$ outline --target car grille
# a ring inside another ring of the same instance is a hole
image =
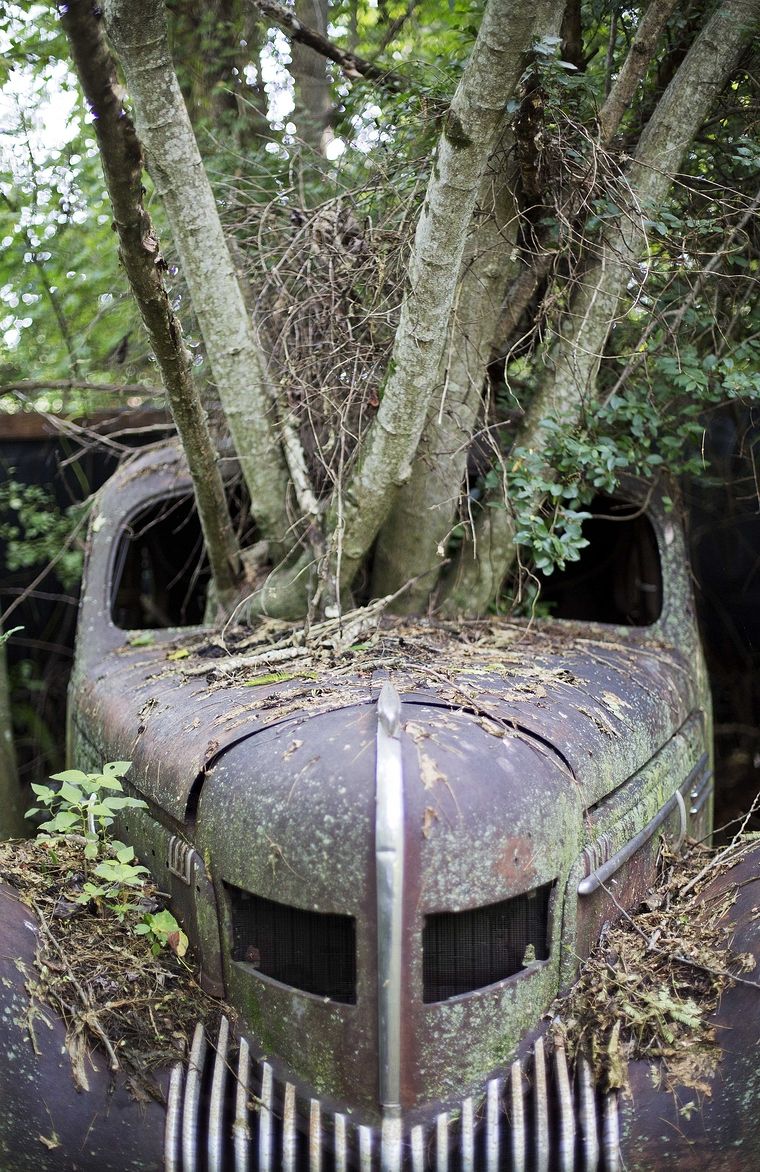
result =
[[[532,960],[545,960],[548,956],[549,924],[549,898],[554,884],[549,884],[498,903],[464,911],[439,913],[426,916],[422,937],[423,957],[423,998],[426,1003],[441,1001],[482,988],[518,973]]]
[[[249,964],[259,972],[283,984],[339,1002],[352,1004],[356,1002],[356,931],[354,918],[346,915],[317,913],[266,899],[226,884],[231,903],[233,938],[233,960]]]
[[[330,1114],[317,1098],[301,1098],[293,1084],[276,1078],[270,1063],[254,1059],[245,1040],[231,1046],[228,1022],[223,1018],[215,1045],[208,1044],[202,1025],[197,1025],[188,1066],[177,1064],[171,1074],[165,1137],[165,1167],[168,1172],[451,1172],[607,1172],[620,1172],[617,1095],[598,1092],[585,1063],[571,1076],[561,1048],[548,1055],[540,1038],[528,1060],[514,1062],[503,1077],[489,1080],[482,1095],[464,1098],[456,1109],[438,1115],[431,1123],[406,1130],[395,1120],[380,1128],[362,1126],[343,1114]]]

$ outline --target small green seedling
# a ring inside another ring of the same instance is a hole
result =
[[[83,840],[83,869],[87,877],[75,902],[84,905],[92,903],[106,908],[122,922],[129,915],[140,915],[140,922],[133,928],[136,934],[150,936],[154,956],[167,943],[180,958],[187,951],[188,939],[169,910],[146,914],[143,892],[150,871],[136,861],[133,847],[110,837],[109,830],[117,813],[125,809],[148,808],[144,801],[124,794],[122,781],[131,767],[131,762],[118,761],[105,764],[101,772],[88,774],[76,769],[67,770],[51,776],[51,781],[60,783],[58,788],[33,783],[32,788],[40,804],[27,811],[26,817],[33,818],[45,808],[52,816],[39,827],[44,840],[53,843],[59,838],[80,835]],[[96,864],[88,873],[88,864]]]
[[[131,762],[112,762],[104,765],[101,773],[88,774],[76,769],[68,770],[52,775],[51,780],[61,783],[56,789],[46,785],[33,784],[32,789],[41,804],[27,811],[25,817],[34,817],[44,806],[53,814],[52,818],[42,824],[39,829],[52,835],[79,833],[85,837],[85,859],[92,861],[98,858],[108,841],[108,829],[113,822],[116,813],[127,808],[147,808],[144,801],[124,795],[122,781],[131,766]]]

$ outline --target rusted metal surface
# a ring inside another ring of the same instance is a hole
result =
[[[48,1007],[31,1005],[25,982],[33,977],[38,928],[33,913],[15,897],[11,889],[0,884],[0,919],[4,941],[0,951],[0,1056],[0,1166],[4,1172],[124,1172],[127,1167],[135,1172],[159,1172],[163,1167],[164,1108],[156,1102],[139,1103],[130,1094],[121,1075],[111,1076],[104,1053],[92,1051],[86,1069],[90,1092],[77,1091],[65,1045],[66,1030],[60,1019]],[[157,1073],[159,1084],[168,1090],[169,1071]]]
[[[671,1090],[658,1085],[650,1063],[642,1061],[629,1064],[630,1094],[621,1101],[621,1155],[627,1172],[648,1172],[654,1167],[674,1172],[691,1172],[699,1167],[715,1172],[748,1172],[760,1167],[760,1130],[756,1124],[760,1094],[760,922],[757,911],[760,900],[760,845],[730,870],[713,880],[700,896],[705,900],[714,900],[735,889],[736,900],[723,919],[734,951],[752,955],[757,967],[724,992],[718,1009],[711,1019],[722,1054],[712,1074],[705,1072],[702,1091],[676,1086]]]
[[[660,836],[705,835],[710,828],[709,704],[679,532],[655,501],[651,515],[663,569],[663,615],[650,627],[633,629],[574,623],[511,624],[503,639],[509,666],[441,672],[434,661],[413,676],[378,670],[253,686],[210,687],[203,675],[186,676],[168,666],[167,651],[180,632],[155,630],[153,646],[133,646],[109,618],[119,540],[139,509],[187,493],[190,485],[176,450],[146,453],[120,473],[102,495],[93,531],[71,703],[73,743],[81,764],[131,759],[130,783],[151,808],[124,817],[124,832],[169,892],[199,954],[208,986],[225,989],[244,1021],[235,1085],[198,1036],[189,1072],[174,1072],[167,1142],[167,1167],[300,1168],[420,1169],[616,1168],[618,1105],[596,1093],[586,1067],[573,1079],[560,1055],[546,1056],[536,1025],[620,904],[631,905],[651,881]],[[356,985],[342,1001],[264,968],[258,941],[236,951],[244,900],[286,910],[351,923]],[[435,919],[508,906],[532,924],[517,956],[455,994],[426,991],[424,932]],[[397,720],[386,703],[391,683],[400,694]],[[226,1035],[217,1044],[231,1057],[234,1045]],[[287,698],[311,689],[299,708]],[[548,909],[530,921],[528,906]],[[200,1090],[210,1086],[212,1108]]]
[[[76,664],[70,692],[74,736],[99,742],[97,748],[113,758],[131,759],[143,794],[181,822],[206,770],[228,748],[277,720],[277,700],[297,690],[294,681],[266,685],[273,701],[267,710],[256,705],[250,689],[233,686],[210,693],[203,678],[183,679],[181,672],[167,673],[166,644],[178,636],[176,630],[154,631],[155,646],[130,647],[127,633],[116,628],[110,618],[110,597],[118,542],[133,515],[148,504],[189,492],[189,482],[177,450],[167,447],[141,455],[119,472],[100,496],[81,611]],[[629,774],[640,768],[702,702],[703,683],[696,636],[682,600],[684,566],[677,570],[678,538],[672,537],[662,621],[652,627],[602,630],[590,624],[548,623],[524,632],[511,649],[524,653],[524,668],[510,664],[509,678],[487,673],[461,679],[473,696],[473,709],[509,723],[546,743],[547,751],[560,754],[582,785],[587,806],[597,802]],[[345,682],[359,699],[376,700],[382,683],[382,672],[374,683],[361,676]],[[433,682],[422,699],[435,702],[436,688]],[[319,703],[311,702],[309,713],[320,710]],[[315,694],[326,681],[313,681]]]

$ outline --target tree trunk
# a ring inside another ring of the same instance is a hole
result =
[[[540,451],[547,445],[547,422],[569,428],[577,422],[584,402],[594,396],[596,379],[606,340],[618,308],[619,300],[629,279],[640,280],[637,260],[646,250],[646,234],[641,221],[662,203],[686,151],[735,66],[740,53],[760,14],[760,0],[725,0],[703,28],[657,106],[641,136],[627,177],[632,201],[627,213],[605,238],[598,261],[591,265],[572,301],[565,325],[571,331],[559,337],[548,354],[548,375],[522,427],[518,443],[527,450]],[[448,610],[482,613],[492,601],[515,560],[514,526],[496,520],[494,507],[481,509],[473,540],[465,542],[460,559],[449,576],[445,588]],[[482,543],[489,551],[495,573],[480,578],[477,550]],[[542,501],[537,497],[533,506],[538,511]]]
[[[292,39],[291,44],[291,71],[295,88],[295,109],[293,117],[296,126],[298,138],[304,142],[314,154],[322,155],[331,135],[329,128],[333,105],[324,58],[312,49]],[[295,13],[297,20],[324,36],[327,30],[328,0],[296,0]]]
[[[73,0],[61,16],[85,96],[94,114],[94,125],[120,245],[120,255],[160,370],[172,415],[188,460],[217,599],[225,607],[234,603],[240,578],[239,552],[204,408],[192,376],[192,362],[163,283],[160,246],[142,198],[143,157],[132,123],[126,114],[118,90],[114,65],[99,23],[88,0]]]
[[[483,388],[494,335],[499,319],[504,288],[514,267],[517,215],[513,192],[514,166],[504,167],[504,159],[511,159],[508,142],[502,142],[483,180],[456,295],[439,377],[441,392],[433,398],[409,480],[402,486],[378,537],[374,555],[372,593],[376,598],[394,593],[408,581],[416,579],[399,598],[395,608],[406,613],[424,610],[443,560],[445,544],[455,522],[471,438],[483,406]]]
[[[472,216],[485,165],[493,149],[506,102],[519,79],[536,27],[543,27],[542,11],[557,9],[557,3],[538,4],[523,0],[517,6],[510,0],[491,0],[486,9],[478,36],[447,115],[417,229],[409,270],[409,288],[403,303],[393,351],[378,413],[365,439],[356,466],[341,500],[334,502],[329,519],[335,534],[335,567],[341,588],[348,588],[392,506],[396,491],[409,479],[416,450],[434,394],[440,387],[440,369],[468,225]]]
[[[11,714],[11,701],[4,641],[0,635],[0,839],[4,839],[22,836],[26,833],[17,771]]]
[[[221,400],[251,497],[252,509],[262,535],[271,541],[276,555],[288,548],[289,520],[286,507],[288,472],[276,427],[275,392],[255,326],[250,322],[222,229],[216,205],[173,68],[168,46],[165,13],[161,0],[105,0],[104,11],[108,36],[118,53],[135,109],[137,129],[146,151],[150,172],[163,200]]]

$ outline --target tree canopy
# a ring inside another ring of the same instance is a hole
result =
[[[397,609],[477,613],[532,601],[538,578],[580,557],[590,505],[597,493],[613,491],[623,469],[646,478],[700,468],[705,413],[728,398],[753,399],[758,394],[757,61],[754,43],[760,0],[657,0],[628,6],[588,0],[491,0],[485,5],[429,0],[295,0],[217,0],[201,7],[178,0],[106,0],[100,13],[86,0],[69,0],[56,14],[40,5],[9,5],[0,23],[9,73],[2,90],[6,127],[0,210],[4,350],[0,393],[76,409],[107,387],[111,402],[166,397],[189,457],[218,600],[227,609],[246,592],[250,611],[292,618],[345,611],[355,601],[392,596]],[[240,548],[225,499],[224,466],[231,447],[239,461],[256,527],[254,553]]]

